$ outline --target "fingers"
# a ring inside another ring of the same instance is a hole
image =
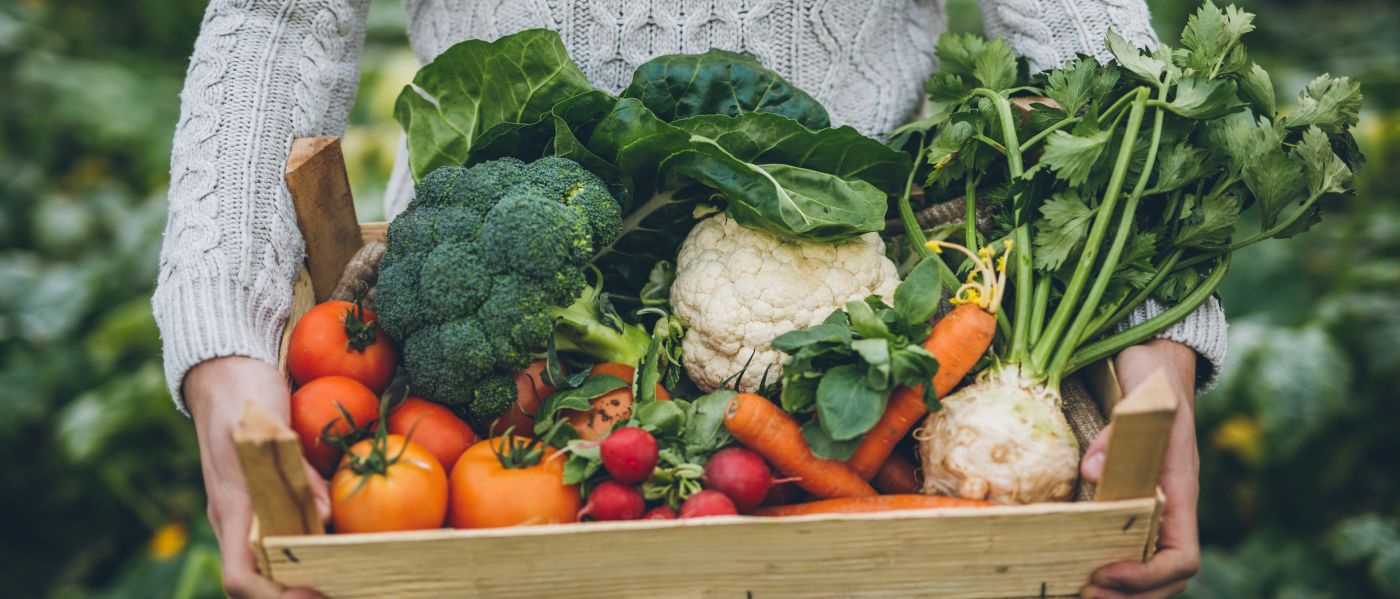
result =
[[[1100,481],[1106,455],[1106,449],[1112,425],[1110,424],[1103,429],[1094,439],[1084,453],[1080,468],[1081,476],[1091,483],[1098,485]]]
[[[331,512],[329,493],[326,481],[321,476],[318,471],[303,458],[303,463],[308,480],[311,488],[318,512],[323,524],[329,523]]]
[[[258,599],[279,597],[283,590],[281,586],[260,576],[256,569],[253,553],[247,542],[251,516],[247,510],[221,510],[220,521],[214,523],[218,536],[222,558],[222,573],[224,590],[234,599]]]
[[[1091,583],[1095,586],[1111,590],[1133,592],[1144,592],[1168,587],[1179,582],[1184,586],[1185,582],[1199,570],[1199,552],[1193,549],[1168,548],[1159,552],[1146,563],[1132,562],[1118,562],[1099,569],[1091,576]]]
[[[1119,599],[1123,598],[1144,599],[1154,599],[1175,597],[1184,592],[1188,585],[1187,581],[1180,581],[1158,589],[1140,593],[1125,593],[1092,585],[1086,586],[1081,593],[1081,597],[1088,599]]]

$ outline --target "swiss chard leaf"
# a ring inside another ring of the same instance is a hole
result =
[[[470,40],[455,44],[419,70],[412,83],[401,92],[396,102],[395,115],[407,134],[410,168],[416,180],[440,166],[465,164],[477,139],[486,131],[499,123],[529,123],[537,121],[558,102],[593,89],[580,69],[573,63],[557,33],[543,29],[533,29],[505,36],[493,42]]]
[[[744,113],[736,116],[704,115],[674,121],[672,125],[691,134],[711,140],[740,161],[757,164],[782,164],[800,167],[849,179],[865,181],[890,194],[901,192],[913,163],[908,155],[846,126],[819,130],[808,129],[795,120],[780,115],[767,113]]]
[[[659,56],[639,66],[621,97],[638,99],[660,118],[669,121],[707,114],[730,115],[752,112],[766,112],[785,116],[813,129],[827,128],[831,122],[825,108],[807,93],[794,86],[750,56],[724,50],[712,49],[706,53]]]
[[[765,231],[786,238],[810,241],[836,241],[883,229],[888,196],[870,184],[859,180],[848,180],[826,173],[783,164],[756,165],[738,159],[713,140],[692,136],[691,149],[672,154],[663,165],[667,189],[678,189],[690,181],[714,189],[726,200],[726,213],[742,226]]]

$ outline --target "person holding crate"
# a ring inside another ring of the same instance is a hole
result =
[[[178,408],[191,414],[198,434],[210,519],[222,549],[224,589],[234,597],[315,596],[308,589],[285,589],[259,576],[246,543],[252,513],[231,436],[246,400],[256,401],[284,420],[288,419],[289,384],[276,368],[280,332],[291,308],[291,284],[306,254],[282,175],[293,137],[342,133],[355,94],[368,0],[211,0],[190,61],[174,143],[169,215],[153,307],[163,338],[166,375]],[[752,54],[830,108],[834,124],[848,124],[869,135],[889,131],[916,116],[922,100],[922,83],[935,68],[934,42],[947,25],[940,1],[922,0],[819,1],[815,0],[677,0],[518,2],[405,0],[410,42],[424,64],[459,40],[490,39],[527,28],[556,29],[595,86],[617,93],[637,65],[656,55],[720,48]],[[1196,515],[1198,460],[1192,411],[1195,395],[1211,386],[1225,356],[1225,320],[1215,299],[1153,341],[1123,351],[1115,360],[1122,387],[1128,391],[1165,366],[1180,402],[1160,483],[1168,498],[1157,555],[1146,563],[1124,562],[1100,568],[1084,591],[1086,596],[1162,597],[1179,593],[1199,566]],[[980,0],[988,34],[1005,38],[1037,70],[1049,69],[1081,53],[1109,58],[1101,40],[1110,29],[1143,48],[1158,44],[1143,0]],[[402,151],[385,200],[390,217],[403,209],[412,195],[412,180]],[[1085,452],[1080,471],[1087,480],[1097,481],[1104,463],[1104,433]],[[322,515],[330,510],[322,479],[308,467]],[[1149,302],[1131,318],[1140,323],[1163,310]]]

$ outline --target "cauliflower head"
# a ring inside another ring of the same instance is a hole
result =
[[[767,370],[767,381],[779,380],[784,354],[769,347],[772,340],[779,334],[820,324],[835,310],[843,307],[847,301],[879,295],[888,303],[900,281],[894,264],[884,254],[884,243],[875,232],[839,243],[804,243],[785,240],[768,233],[743,227],[722,214],[701,221],[692,229],[679,251],[671,298],[674,313],[688,326],[683,342],[685,368],[691,380],[708,393],[743,371],[738,387],[743,391],[755,391]]]

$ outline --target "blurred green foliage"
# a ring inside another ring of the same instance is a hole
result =
[[[0,509],[11,515],[0,529],[0,574],[9,597],[218,597],[218,552],[204,516],[196,443],[187,419],[174,409],[162,378],[158,335],[149,308],[164,217],[170,143],[184,68],[203,10],[203,2],[23,0],[0,4],[0,451],[13,458],[0,472]],[[1392,461],[1400,452],[1400,204],[1400,127],[1400,8],[1394,1],[1251,0],[1240,3],[1260,16],[1248,42],[1253,58],[1277,75],[1278,94],[1289,95],[1315,73],[1346,74],[1362,80],[1367,105],[1358,134],[1369,160],[1359,198],[1327,209],[1326,224],[1297,239],[1257,246],[1240,253],[1222,295],[1231,319],[1231,360],[1220,387],[1198,402],[1202,471],[1201,526],[1206,558],[1189,594],[1198,597],[1331,597],[1400,596],[1400,478]],[[401,7],[391,1],[373,4],[362,81],[344,145],[362,220],[382,218],[381,195],[399,142],[391,115],[392,100],[417,66],[403,39]],[[1151,0],[1159,31],[1178,31],[1195,0]],[[979,30],[975,1],[950,0],[949,11],[954,30]]]

